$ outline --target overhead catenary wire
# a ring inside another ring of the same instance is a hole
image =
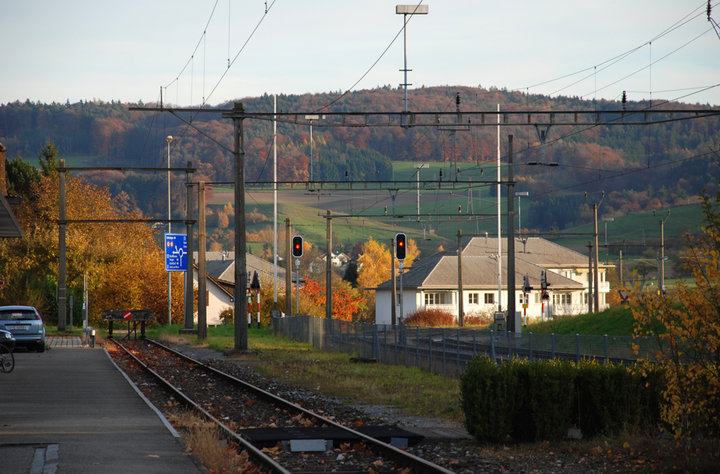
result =
[[[677,21],[647,41],[640,45],[634,47],[606,60],[592,66],[587,67],[574,72],[564,74],[557,77],[520,87],[509,89],[512,91],[529,90],[563,80],[590,71],[590,73],[575,81],[552,92],[547,95],[554,95],[567,89],[594,76],[597,72],[601,72],[616,64],[632,54],[654,42],[666,36],[679,28],[700,17],[704,14],[705,4],[704,2]]]

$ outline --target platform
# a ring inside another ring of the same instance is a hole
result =
[[[0,373],[0,456],[2,473],[49,473],[60,472],[105,473],[189,473],[208,472],[187,454],[172,427],[151,408],[117,368],[103,349],[75,349],[63,348],[50,342],[50,349],[43,353],[20,351],[15,352],[15,370],[9,374]],[[76,341],[71,340],[66,342],[75,348]]]

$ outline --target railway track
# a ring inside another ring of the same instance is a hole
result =
[[[451,471],[400,449],[413,441],[412,434],[389,426],[346,426],[205,364],[149,339],[143,339],[136,341],[112,341],[116,350],[108,350],[122,368],[143,388],[158,398],[158,390],[150,387],[161,387],[167,398],[153,401],[162,410],[177,410],[181,406],[199,413],[216,426],[247,462],[242,471],[290,473],[353,472],[451,473]]]

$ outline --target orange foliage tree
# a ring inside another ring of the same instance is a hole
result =
[[[73,223],[66,226],[68,298],[73,293],[76,305],[80,306],[84,273],[88,273],[89,315],[91,324],[99,324],[102,309],[152,309],[157,318],[167,320],[167,299],[159,296],[167,293],[167,275],[164,268],[164,253],[157,241],[157,232],[145,223]],[[31,196],[25,200],[18,214],[24,233],[22,239],[0,239],[0,273],[8,283],[0,294],[0,302],[30,304],[39,308],[50,321],[56,321],[57,305],[54,295],[58,280],[58,265],[59,233],[57,221],[59,214],[59,180],[56,172],[52,171],[34,184]],[[86,183],[80,178],[67,177],[66,206],[68,220],[140,218],[139,214],[131,210],[126,196],[112,197],[107,188],[100,188]],[[173,315],[182,315],[182,280],[180,272],[173,272]]]
[[[348,321],[352,321],[359,311],[365,307],[365,301],[356,289],[351,288],[347,282],[338,281],[333,283],[332,304],[333,302],[332,315],[334,319],[339,319]],[[301,290],[301,297],[308,302],[307,313],[319,317],[325,317],[326,297],[326,286],[321,282],[313,280],[307,280],[305,285]]]
[[[368,241],[363,244],[361,252],[358,258],[358,284],[368,305],[366,312],[363,316],[362,320],[374,320],[375,293],[370,289],[377,287],[381,283],[391,278],[390,264],[391,256],[391,252],[388,245],[375,240],[371,237]],[[415,241],[409,238],[406,258],[404,261],[404,266],[406,270],[411,267],[414,261],[420,253]],[[399,276],[399,262],[395,259],[395,274]]]
[[[684,264],[693,274],[695,286],[679,284],[675,295],[663,296],[649,293],[637,294],[634,299],[635,336],[647,336],[657,344],[656,360],[663,366],[666,382],[661,413],[664,420],[671,428],[675,437],[686,441],[695,438],[720,436],[720,190],[713,201],[703,194],[703,211],[705,223],[699,236],[687,236],[688,243],[684,258]]]

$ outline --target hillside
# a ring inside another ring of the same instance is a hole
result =
[[[557,125],[549,130],[545,160],[560,164],[556,168],[525,165],[541,159],[538,135],[533,127],[503,128],[500,135],[504,154],[508,134],[515,135],[516,191],[527,191],[530,197],[522,199],[522,228],[540,231],[556,230],[586,224],[592,217],[592,203],[600,200],[600,191],[605,191],[600,217],[616,217],[694,202],[702,188],[714,193],[719,175],[717,153],[720,144],[720,118],[706,118],[647,126],[595,127],[581,132]],[[46,104],[16,102],[0,105],[0,142],[7,146],[9,159],[19,156],[33,162],[46,142],[54,142],[70,166],[167,166],[166,135],[174,136],[169,152],[173,166],[184,166],[188,160],[199,169],[193,179],[211,182],[229,182],[233,179],[231,155],[217,144],[231,146],[232,122],[210,112],[186,117],[202,134],[169,113],[130,111],[127,104],[94,102]],[[414,162],[433,162],[431,169],[421,171],[422,179],[447,179],[454,174],[453,163],[461,169],[458,180],[490,180],[495,178],[496,127],[478,127],[452,134],[433,127],[323,128],[320,120],[313,130],[315,179],[361,182],[369,180],[415,179]],[[620,103],[587,101],[566,97],[555,98],[471,87],[435,87],[412,90],[410,110],[454,112],[456,93],[461,94],[460,110],[494,110],[497,105],[506,110],[592,110],[596,108],[620,108]],[[167,209],[165,173],[144,174],[97,171],[85,175],[97,184],[108,185],[113,193],[126,192],[137,207],[149,215],[162,215]],[[310,161],[309,128],[281,123],[278,127],[278,179],[307,181]],[[460,205],[466,211],[493,213],[494,185],[479,185],[440,192],[421,191],[422,202],[434,204],[422,212],[452,212]],[[246,180],[272,180],[272,122],[245,120]],[[331,111],[401,111],[403,90],[386,87],[354,92],[327,108]],[[349,200],[338,208],[378,214],[393,204],[386,191],[372,196],[360,193],[336,194],[332,201]],[[278,111],[310,111],[331,103],[339,94],[278,95]],[[247,111],[272,112],[273,98],[269,95],[241,100]],[[415,208],[415,192],[400,190],[396,211],[411,214]],[[184,176],[173,176],[173,202],[184,203]],[[446,227],[439,221],[428,221],[417,232]],[[316,193],[317,208],[332,208],[323,201],[329,193]],[[464,232],[483,231],[477,220],[465,226]],[[645,107],[645,103],[627,102],[628,111]],[[666,108],[698,106],[687,104],[668,104]],[[258,206],[249,200],[248,211]],[[181,216],[180,204],[173,214]]]

